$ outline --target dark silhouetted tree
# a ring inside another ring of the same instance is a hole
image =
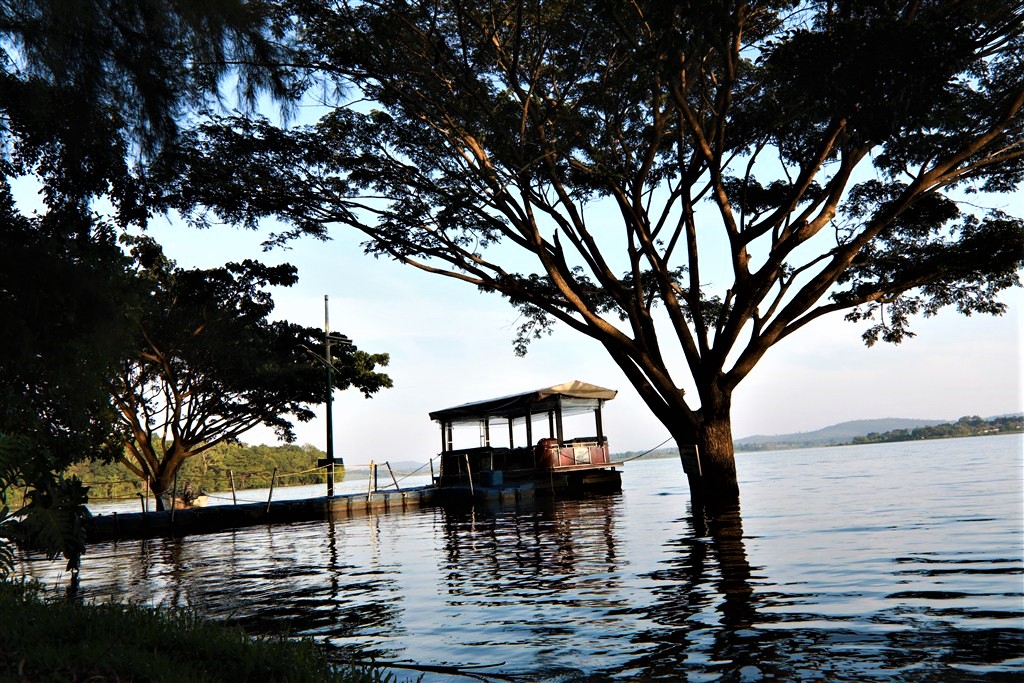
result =
[[[181,269],[164,260],[158,247],[149,240],[139,240],[132,251],[144,265],[139,274],[152,287],[143,309],[134,348],[121,365],[112,388],[125,448],[122,461],[136,475],[150,483],[161,507],[160,495],[170,491],[176,473],[185,461],[225,441],[234,440],[257,425],[271,426],[282,440],[295,441],[292,420],[308,421],[315,415],[309,407],[326,401],[324,330],[268,319],[275,307],[267,286],[291,286],[298,278],[290,265],[268,266],[249,260],[211,269]],[[391,384],[390,378],[376,369],[389,363],[387,354],[369,354],[350,345],[332,346],[333,378],[335,389],[358,388],[368,397]]]
[[[865,323],[864,340],[898,342],[908,336],[910,317],[952,307],[964,314],[1003,312],[997,293],[1017,284],[1023,246],[1021,217],[983,206],[996,193],[1017,192],[1024,167],[1021,109],[1024,85],[1021,3],[989,0],[645,2],[362,0],[331,3],[291,2],[312,60],[359,104],[334,108],[313,127],[285,131],[256,118],[228,118],[203,127],[167,163],[185,169],[168,200],[185,209],[212,207],[224,219],[251,226],[269,214],[291,221],[279,240],[306,233],[324,238],[331,226],[349,226],[367,235],[366,250],[504,296],[525,315],[517,349],[559,322],[600,343],[679,444],[698,444],[703,471],[688,474],[695,499],[720,503],[738,497],[730,418],[732,394],[771,347],[821,317],[834,312]]]
[[[238,86],[236,101],[254,103],[261,92],[284,98],[296,74],[277,66],[286,62],[287,25],[266,14],[267,5],[243,0],[142,0],[16,0],[0,4],[3,59],[0,75],[0,313],[5,332],[0,341],[0,495],[13,487],[29,487],[28,506],[0,525],[0,538],[54,539],[55,522],[66,521],[63,548],[49,543],[77,566],[85,492],[79,483],[62,481],[59,473],[72,461],[111,454],[114,418],[106,391],[118,359],[130,343],[135,306],[128,261],[116,242],[118,230],[129,224],[143,225],[149,213],[138,180],[145,174],[143,161],[176,137],[180,118],[225,96],[220,86],[230,79]],[[110,205],[108,221],[97,216],[97,202]],[[31,516],[47,525],[47,534],[32,531]]]

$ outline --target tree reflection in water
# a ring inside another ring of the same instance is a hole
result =
[[[643,652],[623,671],[607,671],[607,680],[830,681],[987,681],[1018,680],[1024,647],[1024,630],[1001,625],[1012,621],[1012,611],[978,612],[972,593],[924,591],[876,596],[858,586],[837,590],[828,584],[858,580],[856,568],[847,568],[834,558],[818,558],[824,565],[823,575],[802,585],[788,585],[749,563],[739,507],[678,520],[685,531],[667,544],[671,550],[659,569],[646,575],[654,598],[639,620],[647,626],[635,634],[634,642]],[[959,585],[973,562],[982,566],[974,570],[999,582],[1021,565],[1019,561],[939,558],[903,558],[910,567],[895,572],[917,582],[916,573],[939,572]],[[805,546],[789,549],[796,557],[813,556]],[[857,597],[863,597],[866,607],[857,608]],[[993,625],[980,624],[987,617]],[[888,584],[892,577],[879,577]]]
[[[440,568],[449,602],[465,616],[470,609],[491,608],[495,615],[476,624],[476,643],[486,642],[489,630],[502,625],[505,648],[519,644],[533,651],[533,660],[518,664],[536,680],[678,680],[685,672],[759,678],[776,667],[761,661],[754,643],[766,637],[750,628],[758,621],[739,508],[679,520],[685,533],[665,544],[661,568],[641,577],[646,596],[638,593],[636,580],[623,580],[630,558],[620,556],[623,530],[617,528],[619,498],[607,496],[539,505],[533,514],[469,511],[444,515],[444,559]],[[600,626],[580,619],[584,609]],[[586,671],[572,668],[571,662],[586,662]],[[515,661],[504,672],[517,669]]]
[[[448,612],[458,616],[445,626],[448,657],[463,657],[462,661],[481,662],[481,652],[495,651],[493,664],[503,660],[502,673],[527,680],[583,680],[590,674],[592,664],[610,659],[609,641],[616,642],[632,628],[631,591],[617,543],[622,496],[610,495],[577,500],[541,501],[530,511],[476,509],[445,512],[443,546],[439,569]],[[451,642],[464,641],[468,647],[461,651]],[[613,659],[625,662],[623,654]]]
[[[679,680],[693,673],[698,679],[759,680],[764,676],[780,675],[773,663],[765,660],[759,650],[765,635],[752,629],[760,618],[756,611],[751,569],[745,548],[741,513],[738,505],[711,513],[700,510],[679,522],[685,533],[666,543],[667,554],[661,568],[644,576],[652,583],[652,599],[640,622],[647,625],[633,640],[645,652],[630,663],[630,670],[637,680]]]
[[[685,517],[687,495],[676,481],[678,464],[658,460],[633,465],[622,494],[504,509],[457,512],[431,508],[324,522],[247,529],[182,539],[91,546],[82,570],[81,599],[124,599],[194,607],[211,617],[231,620],[260,635],[311,635],[347,654],[363,653],[384,660],[439,665],[504,664],[486,671],[521,681],[884,681],[998,681],[1019,679],[1024,651],[1021,543],[1020,440],[975,440],[993,453],[954,443],[907,447],[899,452],[901,468],[913,473],[898,481],[891,476],[894,452],[880,448],[788,453],[751,459],[744,508]],[[30,575],[52,585],[51,570],[29,562]],[[936,468],[936,451],[948,461],[972,466]],[[424,681],[455,681],[430,672]]]

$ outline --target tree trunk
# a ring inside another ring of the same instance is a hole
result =
[[[174,443],[170,448],[160,456],[153,455],[159,459],[159,465],[152,479],[151,489],[156,499],[156,510],[163,510],[167,509],[162,498],[163,495],[174,495],[174,482],[176,474],[186,459],[192,455],[191,451]]]
[[[728,401],[725,406],[713,412],[702,409],[699,423],[694,427],[681,431],[673,430],[674,437],[681,452],[689,447],[696,446],[701,472],[689,471],[687,474],[694,514],[703,511],[712,512],[735,507],[739,500],[739,495]]]
[[[150,491],[154,497],[154,505],[156,511],[164,511],[165,507],[161,495],[162,491],[158,490],[158,487],[155,480],[150,484]]]
[[[162,472],[152,479],[151,486],[151,490],[154,495],[156,508],[157,511],[162,511],[166,509],[162,495],[167,492],[172,485],[173,479],[169,480]]]
[[[163,497],[165,494],[170,500],[170,496],[174,494],[174,477],[181,463],[171,468],[165,460],[161,466],[153,480],[152,484],[152,488],[156,501],[156,508],[158,511],[167,510]]]
[[[715,507],[734,505],[739,499],[739,494],[732,436],[731,419],[727,407],[724,412],[705,417],[697,430],[697,445],[702,469],[701,486],[701,499],[705,505]]]

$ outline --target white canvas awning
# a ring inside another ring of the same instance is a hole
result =
[[[436,411],[430,413],[430,419],[444,423],[475,422],[492,418],[514,419],[556,410],[566,415],[594,410],[604,401],[613,399],[618,391],[575,380],[566,383],[509,396],[470,403]]]

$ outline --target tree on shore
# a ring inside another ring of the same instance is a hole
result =
[[[1021,218],[979,204],[1019,189],[1024,171],[1022,3],[987,0],[694,2],[378,0],[374,2],[290,3],[314,64],[359,104],[337,106],[312,127],[284,130],[252,117],[223,118],[198,129],[166,158],[169,169],[184,169],[166,200],[203,221],[210,206],[223,219],[251,226],[267,215],[290,221],[279,241],[304,234],[324,238],[332,226],[352,227],[367,236],[366,250],[506,297],[524,316],[515,345],[519,352],[558,322],[600,343],[680,446],[697,444],[703,471],[687,473],[695,502],[727,503],[738,498],[730,419],[732,394],[773,345],[827,314],[862,323],[865,342],[899,342],[911,335],[910,319],[949,306],[964,314],[1004,312],[997,293],[1017,285],[1024,244]]]
[[[4,58],[0,73],[0,312],[5,331],[0,337],[0,496],[12,487],[27,488],[29,504],[0,523],[0,540],[11,537],[64,554],[75,568],[81,551],[81,518],[85,493],[80,483],[60,477],[70,462],[110,456],[117,447],[107,382],[132,339],[136,306],[129,261],[117,243],[118,232],[129,224],[144,225],[148,212],[139,181],[146,161],[177,136],[179,119],[188,112],[219,100],[222,82],[234,75],[240,103],[254,102],[261,93],[282,99],[295,81],[289,71],[271,66],[288,62],[281,33],[253,2],[226,0],[123,3],[109,0],[21,0],[0,5],[0,27]],[[111,207],[102,219],[95,208],[98,201]],[[11,566],[0,559],[0,575]]]
[[[162,510],[161,495],[170,492],[177,471],[185,461],[226,441],[234,440],[258,424],[272,427],[279,438],[289,443],[295,440],[292,420],[307,421],[315,416],[309,407],[326,401],[324,330],[268,319],[275,306],[267,286],[290,286],[297,281],[296,271],[291,265],[269,266],[249,260],[210,269],[183,269],[166,260],[158,246],[149,239],[137,239],[132,251],[140,264],[139,279],[149,284],[134,348],[121,363],[110,388],[125,448],[119,458],[130,471],[150,485]],[[333,389],[359,388],[367,398],[392,384],[390,378],[376,369],[389,363],[387,354],[369,354],[351,345],[332,345]]]

